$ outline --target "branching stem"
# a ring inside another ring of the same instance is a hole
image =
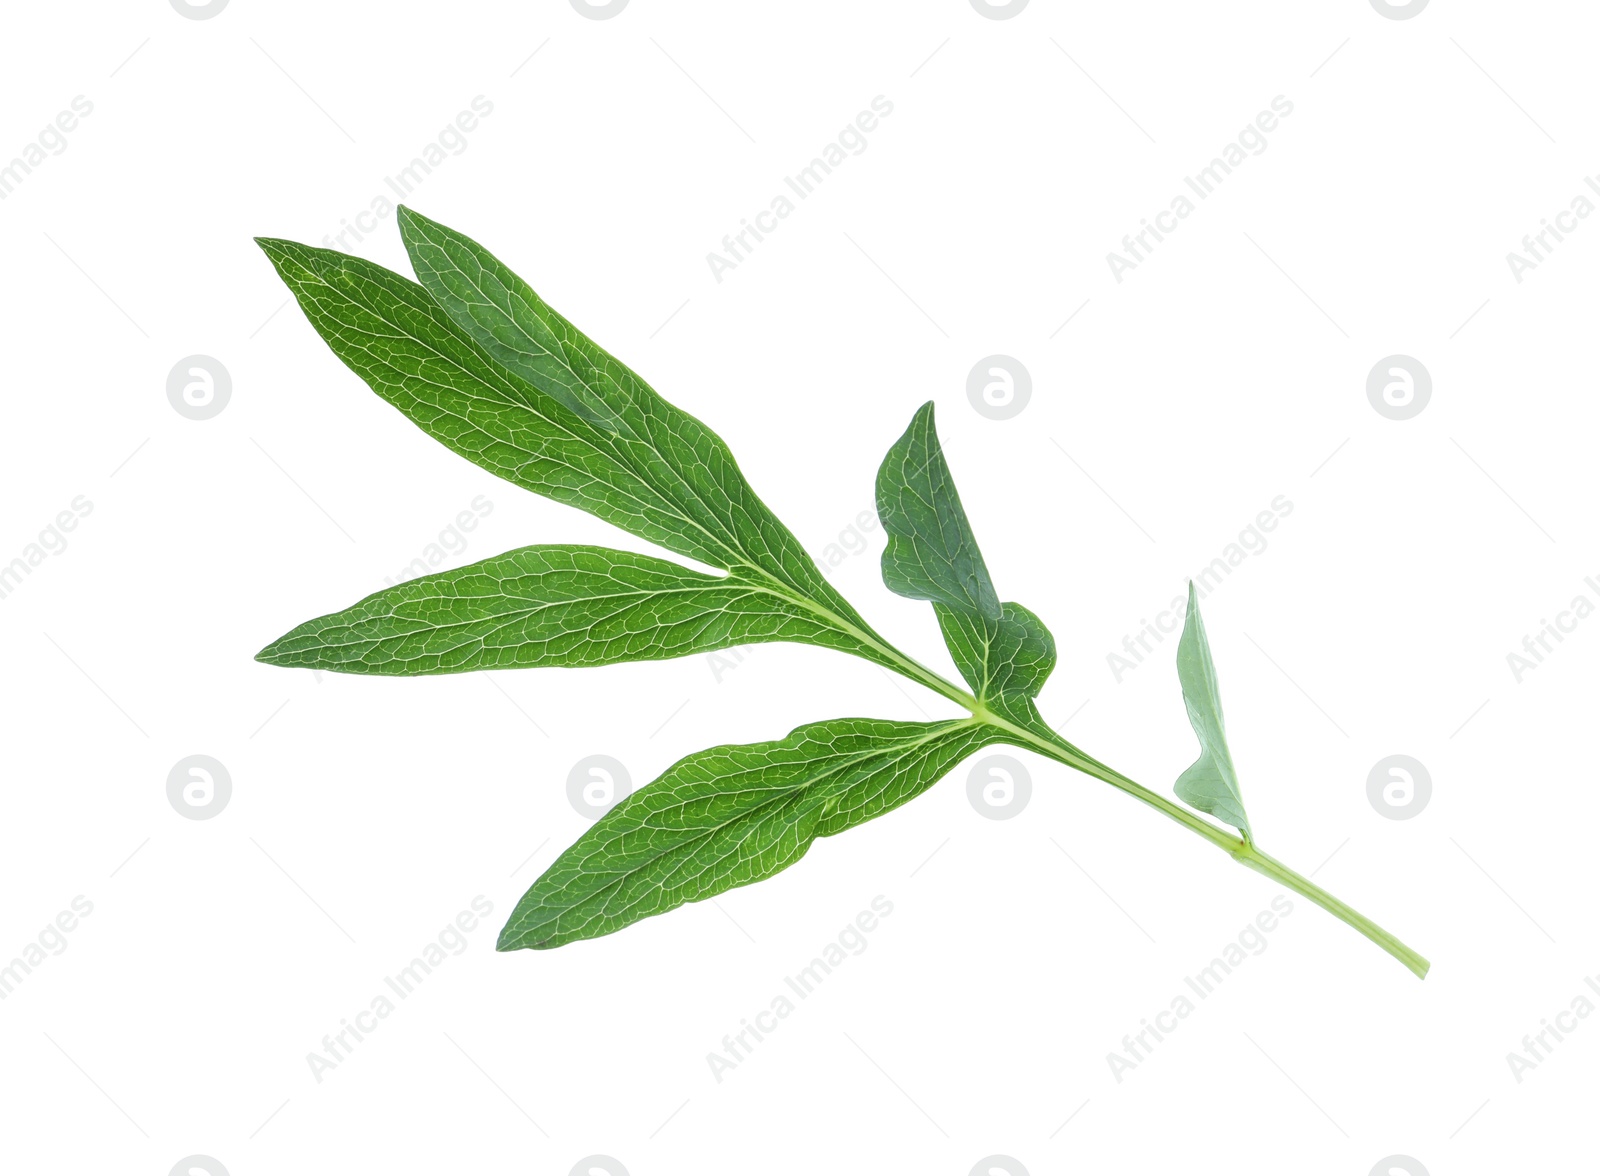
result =
[[[968,710],[974,718],[1005,731],[1011,741],[1120,789],[1221,848],[1235,860],[1295,891],[1360,932],[1423,979],[1430,968],[1429,961],[1383,928],[1307,878],[1260,850],[1252,841],[1147,788],[1089,756],[1042,723],[1035,729],[996,713],[982,701],[872,634],[830,613],[829,619],[870,647],[902,675],[930,689]]]

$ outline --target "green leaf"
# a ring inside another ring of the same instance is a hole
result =
[[[754,493],[722,440],[692,417],[669,404],[554,313],[549,321],[565,340],[567,367],[542,365],[531,352],[522,364],[528,378],[504,366],[419,285],[374,264],[337,252],[264,237],[258,240],[312,324],[338,356],[392,406],[457,453],[517,485],[586,511],[652,542],[818,607],[819,619],[855,639],[854,653],[892,665],[876,635],[824,578],[799,542]],[[578,392],[566,374],[603,372],[607,382],[593,380],[587,416],[568,406]],[[593,423],[603,404],[619,424],[616,429]],[[452,298],[438,267],[427,268],[443,297]],[[471,311],[457,304],[455,313],[472,322]]]
[[[1039,720],[1032,703],[1055,666],[1056,652],[1053,636],[1038,617],[1020,604],[1003,603],[1001,620],[996,621],[940,604],[933,605],[951,657],[979,701],[1017,721],[1028,723]]]
[[[1178,645],[1177,668],[1188,716],[1202,749],[1198,760],[1182,773],[1175,784],[1175,792],[1183,802],[1239,828],[1248,841],[1251,833],[1235,769],[1228,749],[1214,663],[1199,610],[1194,581],[1190,581],[1186,622]]]
[[[792,640],[844,649],[894,670],[971,712],[961,720],[919,723],[847,718],[800,727],[781,741],[696,752],[618,805],[562,855],[520,901],[499,938],[499,949],[548,948],[612,932],[643,918],[771,876],[800,859],[813,841],[879,816],[926,790],[971,752],[1002,740],[1034,749],[1146,803],[1265,875],[1328,909],[1424,977],[1427,959],[1254,845],[1226,743],[1215,674],[1192,582],[1178,665],[1185,703],[1203,752],[1174,786],[1182,801],[1238,826],[1244,840],[1083,753],[1044,723],[1033,703],[1056,661],[1053,637],[1036,615],[997,596],[941,451],[931,403],[923,406],[878,470],[877,502],[888,537],[882,575],[893,592],[931,602],[951,654],[972,695],[885,643],[830,586],[793,536],[754,494],[721,438],[668,402],[541,300],[529,286],[475,242],[403,207],[397,218],[420,284],[357,258],[276,239],[258,239],[317,332],[380,396],[453,451],[517,485],[594,514],[652,543],[727,573],[712,576],[663,559],[597,547],[536,545],[391,588],[290,632],[257,655],[270,663],[363,673],[415,675],[500,667],[587,666],[672,656],[753,641]]]
[[[541,299],[527,283],[476,242],[402,205],[396,212],[401,234],[418,280],[455,324],[503,367],[551,395],[581,417],[609,432],[639,438],[632,423],[650,411],[659,398],[631,371],[593,343]]]
[[[815,838],[835,834],[891,810],[927,789],[970,753],[996,740],[997,730],[969,719],[931,723],[839,719],[802,726],[781,741],[713,748],[682,759],[651,784],[625,798],[557,859],[519,902],[499,938],[498,949],[547,948],[608,934],[639,920],[774,875],[801,858]]]
[[[878,510],[889,540],[882,559],[885,584],[899,595],[932,601],[945,642],[961,674],[980,701],[1016,721],[1034,725],[1040,722],[1032,702],[1055,666],[1056,651],[1052,635],[1036,615],[1019,604],[1000,603],[940,446],[934,422],[934,404],[929,401],[918,410],[904,435],[891,448],[879,470],[877,485]]]
[[[257,660],[277,665],[379,675],[413,675],[546,666],[599,666],[623,661],[664,659],[754,642],[797,641],[853,651],[853,643],[781,594],[731,578],[709,576],[659,558],[599,547],[548,545],[524,547],[460,569],[426,576],[382,590],[344,610],[303,623],[261,651]]]
[[[882,561],[883,579],[892,592],[911,598],[933,601],[995,621],[1002,619],[1001,605],[950,474],[934,426],[934,404],[930,401],[919,408],[906,432],[890,449],[879,470],[876,488],[877,508],[888,538]]]

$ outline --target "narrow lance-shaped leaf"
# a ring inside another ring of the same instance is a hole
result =
[[[868,625],[826,580],[792,534],[755,495],[722,440],[699,422],[659,397],[632,373],[556,315],[549,329],[566,340],[566,367],[522,363],[542,388],[490,355],[450,314],[466,316],[461,305],[444,308],[420,285],[362,259],[281,240],[259,241],[313,325],[337,355],[387,401],[452,450],[519,486],[584,510],[659,545],[814,604],[821,620],[859,638],[854,652],[889,665]],[[591,394],[589,411],[574,411],[575,381],[582,377]],[[450,236],[456,253],[469,249],[499,267],[487,253],[458,235]],[[441,280],[434,281],[440,297],[453,298]],[[599,403],[616,419],[601,420]],[[438,279],[437,264],[424,270]]]
[[[681,759],[654,782],[624,799],[556,860],[519,902],[499,938],[498,949],[547,948],[608,934],[639,920],[774,875],[800,859],[815,838],[835,834],[884,813],[922,793],[970,753],[996,740],[996,729],[968,719],[929,723],[858,719],[839,719],[802,726],[780,741],[713,748]]]
[[[710,576],[659,558],[600,547],[547,545],[522,548],[456,570],[424,576],[383,590],[342,611],[307,621],[256,655],[271,664],[355,673],[409,675],[548,666],[597,666],[626,661],[664,659],[754,642],[793,641],[853,650],[851,642],[807,610],[772,589],[726,577]]]
[[[1202,749],[1199,757],[1177,780],[1174,790],[1182,801],[1237,827],[1249,840],[1251,833],[1234,766],[1227,744],[1215,668],[1200,613],[1195,586],[1190,582],[1185,624],[1178,646],[1177,667],[1188,716]]]

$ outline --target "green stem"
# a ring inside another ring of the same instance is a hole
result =
[[[1202,836],[1230,854],[1233,859],[1299,893],[1361,933],[1411,970],[1419,979],[1426,977],[1430,962],[1385,929],[1310,880],[1259,849],[1252,841],[1205,819],[1085,755],[1081,751],[1052,732],[1047,736],[1028,731],[997,716],[983,716],[1049,757],[1121,789]]]
[[[1420,979],[1425,978],[1431,964],[1427,959],[1380,926],[1309,880],[1252,845],[1246,844],[1241,851],[1234,853],[1235,859],[1301,894],[1351,926],[1405,965]]]
[[[1090,757],[1041,723],[1039,729],[1018,723],[991,710],[984,702],[878,638],[829,612],[828,617],[878,654],[878,658],[906,677],[925,686],[968,710],[974,717],[1006,732],[1012,741],[1120,789],[1221,848],[1235,860],[1295,891],[1360,932],[1421,978],[1426,978],[1430,962],[1383,928],[1302,875],[1258,849],[1250,839],[1206,819]]]
[[[1123,790],[1212,842],[1239,862],[1306,897],[1352,927],[1404,964],[1419,978],[1426,978],[1429,961],[1376,923],[1302,875],[1260,850],[1252,841],[1203,818],[1087,756],[1055,734],[1035,734],[995,716],[983,716],[1019,736],[1019,740],[1054,759]]]

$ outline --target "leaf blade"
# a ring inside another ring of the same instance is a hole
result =
[[[1036,728],[1042,721],[1032,703],[1055,666],[1056,652],[1052,635],[1035,613],[1015,603],[1000,603],[939,442],[931,400],[919,408],[902,437],[892,446],[881,465],[877,481],[878,510],[888,539],[881,564],[885,584],[899,595],[931,601],[948,650],[978,701],[1017,722]]]
[[[612,357],[602,351],[539,297],[525,281],[473,240],[401,204],[396,212],[402,239],[421,285],[459,328],[504,367],[553,396],[584,419],[611,432],[634,432],[626,417],[637,413],[641,380]]]
[[[928,600],[999,622],[1002,608],[957,492],[934,427],[934,406],[931,400],[918,409],[906,431],[885,456],[877,477],[877,508],[888,539],[882,559],[882,577],[890,590],[908,598]]]
[[[610,438],[605,444],[724,546],[732,562],[707,561],[732,571],[741,563],[779,579],[814,599],[848,610],[795,538],[753,491],[724,440],[698,420],[662,397],[623,362],[598,345],[539,296],[528,283],[476,241],[403,205],[398,214],[402,237],[421,285],[458,328],[511,373],[555,398]]]
[[[258,240],[313,326],[340,359],[386,401],[455,452],[516,485],[588,511],[642,537],[713,565],[726,554],[718,546],[679,535],[681,522],[650,487],[595,446],[582,421],[570,422],[559,404],[506,373],[462,335],[419,285],[362,259],[277,239]]]
[[[962,758],[999,737],[995,729],[968,719],[930,724],[842,718],[803,726],[777,742],[712,748],[684,758],[648,786],[628,796],[560,856],[519,902],[498,939],[497,950],[546,949],[611,933],[641,919],[772,876],[800,859],[816,837],[835,834],[897,807],[931,786]]]
[[[1032,702],[1055,667],[1056,649],[1052,634],[1037,616],[1020,604],[1006,602],[998,621],[936,603],[934,607],[946,645],[964,679],[969,683],[979,701],[1018,721],[1032,721],[1038,718]]]
[[[1215,666],[1200,613],[1194,581],[1190,582],[1185,624],[1178,646],[1177,665],[1186,711],[1202,749],[1199,758],[1175,781],[1174,792],[1187,804],[1239,828],[1248,841],[1252,836],[1236,773],[1227,744]]]
[[[263,649],[256,659],[275,665],[353,673],[408,676],[490,669],[603,666],[628,661],[667,659],[755,642],[794,641],[854,651],[848,639],[770,588],[729,577],[710,576],[655,557],[600,547],[536,544],[453,570],[427,575],[379,591],[345,609],[303,623]]]
[[[843,626],[876,640],[868,625],[825,579],[797,539],[755,495],[723,441],[697,420],[668,403],[614,359],[561,320],[628,393],[630,409],[619,400],[612,409],[628,418],[629,432],[614,432],[575,412],[562,400],[504,367],[464,330],[421,285],[363,259],[278,239],[257,239],[312,324],[338,357],[386,401],[455,452],[516,485],[581,509],[672,551],[720,568],[771,581],[839,618]]]

